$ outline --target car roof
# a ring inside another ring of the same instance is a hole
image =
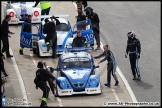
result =
[[[68,20],[67,20],[63,18],[56,18],[61,22],[59,23],[64,23],[68,25]],[[42,22],[43,26],[45,24],[45,20],[43,20]],[[48,18],[49,21],[52,21],[50,20],[52,19]],[[56,22],[56,21],[55,20],[55,22]]]
[[[92,59],[91,54],[90,54],[86,52],[67,52],[63,53],[60,57],[62,61],[63,60],[67,58],[80,57],[85,57],[90,59],[91,60]]]

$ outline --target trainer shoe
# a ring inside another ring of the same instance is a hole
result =
[[[108,82],[109,83],[103,85],[110,87],[112,85]]]
[[[13,55],[7,55],[7,58],[9,58],[13,57]]]
[[[140,74],[137,79],[137,80],[141,81],[141,79]]]
[[[113,86],[118,86],[119,82],[120,81],[116,81],[115,85]]]
[[[48,107],[46,102],[42,101],[40,107]]]
[[[96,46],[98,47],[94,50],[100,50],[100,46]]]
[[[22,55],[23,55],[23,50],[19,50],[19,54]]]
[[[136,80],[137,78],[134,76],[132,80]]]
[[[47,46],[47,50],[49,53],[50,48],[50,44],[48,44]]]

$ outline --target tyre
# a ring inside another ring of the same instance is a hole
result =
[[[40,52],[39,54],[40,50],[39,52],[39,46],[37,42],[37,44],[36,53],[39,58],[40,56]]]
[[[56,91],[55,97],[59,97],[57,86],[59,85],[56,84],[55,92]]]
[[[36,48],[33,48],[33,54],[36,54],[37,50]]]
[[[55,86],[54,91],[55,97],[58,97],[57,90],[57,84],[55,84],[56,88]]]

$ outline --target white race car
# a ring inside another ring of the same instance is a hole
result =
[[[10,15],[11,17],[11,22],[10,20],[9,24],[16,24],[24,22],[25,19],[27,15],[32,15],[32,23],[37,23],[41,22],[41,18],[38,18],[38,16],[41,16],[41,11],[40,4],[38,4],[38,6],[34,8],[31,6],[35,5],[35,2],[33,1],[24,2],[22,1],[6,1],[8,2],[4,2],[3,8],[4,10],[4,19],[6,15]]]
[[[92,25],[90,21],[91,20],[86,20],[79,23],[75,24],[73,30],[71,27],[70,22],[66,19],[62,17],[67,17],[70,15],[65,14],[55,15],[53,16],[58,17],[60,18],[56,18],[59,20],[60,24],[56,26],[57,38],[57,47],[56,51],[58,55],[64,53],[66,47],[67,48],[72,48],[72,42],[74,38],[76,35],[76,31],[78,26],[76,25],[82,25],[86,23],[87,23],[86,27],[84,26],[82,31],[82,35],[86,37],[88,46],[89,46],[92,44],[94,44],[94,39],[93,34]],[[40,24],[39,26],[38,26],[31,24],[33,29],[34,26],[35,30],[31,30],[36,33],[31,33],[25,32],[23,31],[25,23],[27,22],[22,23],[22,25],[20,37],[20,46],[26,48],[33,48],[33,52],[35,55],[36,53],[38,57],[47,56],[52,56],[53,54],[52,45],[51,43],[51,47],[49,51],[47,51],[47,47],[44,40],[46,36],[46,35],[44,32],[44,26],[43,28],[45,21],[44,23],[44,19]],[[50,18],[49,19],[51,22],[51,18],[50,17],[53,15],[46,15],[44,16],[39,17],[42,18]],[[89,49],[92,50],[92,48]]]

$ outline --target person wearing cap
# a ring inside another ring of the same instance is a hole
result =
[[[87,45],[86,38],[81,35],[81,31],[79,29],[77,32],[77,36],[73,39],[72,46],[73,47],[85,47],[83,46]]]
[[[44,66],[43,67],[44,63],[46,66],[46,63],[41,61],[39,61],[37,65],[38,69],[39,68],[36,72],[36,76],[34,80],[35,86],[36,84],[36,89],[38,89],[38,86],[43,92],[42,101],[40,107],[47,106],[47,103],[46,102],[49,95],[50,88],[48,87],[46,82],[49,80],[50,77],[51,79],[55,80],[55,77],[51,74],[47,71],[49,70],[43,68]]]
[[[126,51],[125,53],[125,57],[126,59],[129,52],[129,56],[131,68],[133,76],[133,80],[141,80],[140,71],[140,70],[138,66],[138,61],[140,57],[141,49],[141,45],[140,40],[136,38],[136,36],[133,31],[131,31],[127,33],[128,38],[127,43]],[[138,77],[135,76],[138,75]]]
[[[24,27],[23,32],[26,32],[31,33],[32,31],[32,27],[31,23],[32,19],[32,15],[28,15],[26,20],[23,22],[29,23],[31,24],[24,24]],[[20,46],[19,53],[21,55],[23,55],[23,51],[24,47]]]
[[[8,34],[14,34],[14,33],[9,31],[9,27],[8,23],[11,19],[11,16],[10,15],[6,15],[6,16],[2,23],[1,28],[1,34],[0,38],[1,38],[3,45],[1,54],[2,52],[3,56],[5,52],[8,59],[9,58],[14,56],[12,55],[10,55],[9,48],[9,43],[8,36],[10,38],[12,37]]]

